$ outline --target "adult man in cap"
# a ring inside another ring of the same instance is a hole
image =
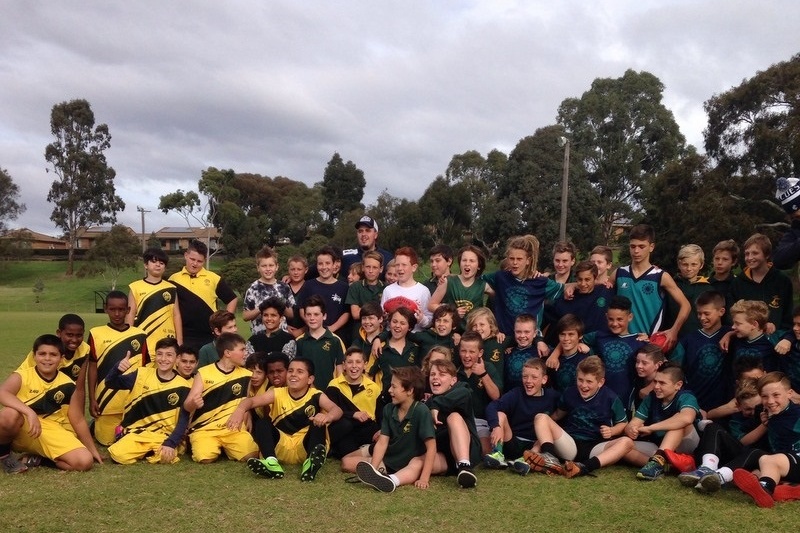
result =
[[[384,275],[387,263],[393,258],[393,254],[387,250],[381,248],[377,246],[378,231],[378,223],[371,217],[365,214],[356,222],[355,226],[357,233],[358,246],[356,248],[346,249],[342,251],[342,266],[340,272],[346,275],[351,265],[362,261],[363,253],[370,250],[375,250],[382,254],[384,259],[383,263],[384,269],[379,278],[384,279]]]
[[[791,268],[800,260],[800,181],[796,178],[778,178],[776,185],[776,199],[791,219],[791,227],[782,237],[772,253],[773,267],[783,270]]]

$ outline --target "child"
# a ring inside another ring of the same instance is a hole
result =
[[[130,356],[131,368],[145,367],[150,361],[147,345],[147,334],[139,328],[126,324],[125,320],[129,310],[127,294],[119,291],[110,291],[106,298],[105,308],[109,321],[107,325],[91,328],[89,336],[90,354],[88,364],[88,379],[90,412],[95,419],[93,424],[95,439],[101,444],[108,446],[114,442],[116,429],[121,423],[126,402],[127,394],[106,386],[105,379],[108,375],[126,356]]]
[[[9,376],[0,386],[0,405],[5,406],[0,412],[0,459],[7,474],[25,472],[28,467],[11,454],[11,450],[43,457],[54,462],[56,467],[63,470],[87,471],[92,468],[94,458],[100,458],[88,432],[78,430],[87,426],[83,417],[83,395],[75,394],[76,382],[59,370],[64,349],[62,342],[57,336],[50,334],[38,337],[33,343],[34,367],[23,365]],[[79,386],[85,386],[82,378]],[[72,405],[81,407],[76,410]],[[82,425],[78,424],[80,418]]]
[[[225,425],[231,414],[245,400],[251,377],[251,372],[243,368],[246,355],[244,338],[235,333],[221,333],[215,342],[218,353],[218,362],[200,368],[195,377],[189,395],[184,403],[184,409],[192,413],[189,436],[193,461],[203,464],[214,462],[223,450],[231,460],[242,461],[258,456],[258,447],[248,431],[237,426],[232,428]]]
[[[444,346],[454,351],[460,335],[454,331],[458,324],[457,320],[458,312],[455,306],[451,304],[446,304],[438,307],[434,312],[432,317],[433,323],[432,327],[419,332],[411,334],[411,340],[418,344],[420,353],[427,353],[434,346]]]
[[[269,417],[264,419],[266,423],[263,432],[257,436],[263,459],[253,457],[247,461],[248,468],[259,476],[270,478],[283,478],[284,472],[280,462],[292,464],[302,464],[300,481],[313,481],[325,461],[327,452],[327,426],[342,417],[342,410],[322,392],[313,386],[315,379],[315,367],[311,360],[299,357],[289,364],[287,387],[272,388],[259,395],[244,399],[226,422],[229,429],[240,428],[249,409],[270,406]]]
[[[756,356],[762,358],[764,369],[769,372],[778,368],[772,340],[766,335],[769,313],[768,307],[763,301],[749,300],[739,300],[731,307],[732,329],[733,337],[730,342],[728,350],[731,355],[731,360],[735,363],[737,359],[743,356]]]
[[[387,286],[393,283],[397,282],[398,278],[397,271],[396,262],[394,258],[386,263],[386,270],[384,278],[385,283]]]
[[[792,315],[793,325],[791,331],[786,333],[780,342],[776,345],[775,351],[782,356],[777,358],[779,369],[786,374],[790,381],[793,390],[800,390],[800,306],[794,308]]]
[[[268,384],[267,388],[274,387],[285,387],[287,383],[288,368],[290,363],[290,359],[286,354],[279,352],[273,352],[268,354],[266,361],[266,373]]]
[[[642,402],[653,390],[655,377],[658,370],[666,360],[666,359],[660,347],[652,343],[647,343],[636,352],[635,369],[636,376],[634,380],[634,385],[626,406],[632,417]]]
[[[216,347],[216,339],[223,333],[238,333],[238,328],[235,315],[232,312],[224,310],[218,310],[213,313],[209,319],[209,326],[214,336],[215,340],[202,346],[199,351],[198,360],[198,369],[219,361],[218,351]]]
[[[714,289],[722,294],[725,299],[725,307],[728,311],[735,301],[731,293],[731,286],[735,277],[733,273],[733,269],[737,264],[740,251],[738,246],[735,241],[730,239],[721,241],[714,247],[712,252],[713,262],[713,273],[708,279]],[[726,312],[726,316],[723,323],[729,326],[730,320]]]
[[[337,279],[334,272],[334,263],[341,260],[337,252],[330,245],[319,249],[316,255],[318,278],[307,280],[298,294],[297,303],[299,305],[301,318],[305,319],[304,315],[306,302],[313,296],[319,296],[324,306],[325,312],[323,322],[324,327],[349,341],[350,332],[346,327],[350,318],[349,308],[345,303],[349,287],[346,282]],[[328,385],[319,382],[321,386]]]
[[[264,352],[255,352],[246,358],[245,368],[251,372],[251,376],[248,388],[248,392],[247,396],[251,397],[264,392],[269,387],[269,382],[267,379],[267,360],[268,354]],[[258,414],[263,417],[263,411]]]
[[[379,302],[367,302],[360,308],[360,326],[358,331],[354,338],[352,345],[360,348],[367,354],[371,353],[373,342],[379,336],[382,331],[383,319],[383,311]]]
[[[534,430],[538,440],[531,450],[524,453],[526,463],[536,471],[573,477],[588,474],[604,466],[615,464],[631,451],[634,445],[630,438],[622,436],[627,420],[624,405],[616,394],[603,386],[605,369],[600,357],[590,356],[578,365],[576,383],[565,390],[562,394],[556,410],[550,415],[543,413],[537,414],[534,419]],[[568,460],[566,468],[561,465],[560,459]]]
[[[177,355],[177,360],[175,366],[175,368],[179,375],[185,379],[190,380],[195,376],[198,363],[198,355],[196,350],[190,346],[182,345],[178,348]]]
[[[159,339],[155,346],[155,367],[145,367],[132,370],[129,355],[120,361],[119,365],[111,370],[105,380],[107,386],[112,389],[130,390],[121,422],[122,433],[108,449],[109,454],[114,462],[121,464],[133,464],[139,459],[146,458],[149,463],[173,464],[179,461],[177,450],[188,426],[188,416],[178,417],[192,384],[174,371],[177,358],[178,342],[173,338]]]
[[[331,442],[331,456],[341,458],[372,442],[375,435],[381,428],[376,421],[376,402],[381,392],[380,386],[370,379],[364,376],[364,371],[367,361],[367,355],[360,348],[351,347],[345,352],[344,373],[332,381],[325,391],[327,396],[342,409],[344,415],[330,426],[329,431]]]
[[[295,301],[295,307],[293,307],[293,317],[287,320],[287,330],[296,338],[304,331],[305,325],[302,319],[299,315],[299,311],[296,307],[298,296],[305,282],[305,277],[308,271],[308,263],[305,257],[298,255],[294,255],[287,261],[287,283],[291,289],[292,295]]]
[[[582,261],[575,266],[575,289],[572,299],[568,300],[562,297],[556,299],[553,303],[553,314],[557,319],[569,314],[577,316],[583,323],[585,332],[600,331],[608,331],[606,318],[607,304],[615,294],[603,284],[597,284],[598,271],[595,264],[590,261]]]
[[[395,251],[395,264],[397,276],[396,283],[386,286],[381,297],[381,306],[387,314],[399,305],[415,304],[413,310],[416,316],[416,325],[413,331],[420,331],[431,324],[432,314],[427,307],[431,294],[429,290],[422,284],[414,280],[413,275],[417,269],[419,260],[415,251],[409,247],[402,247]]]
[[[650,256],[655,246],[655,232],[651,226],[639,223],[631,228],[629,236],[629,247],[632,263],[617,269],[611,278],[612,283],[616,288],[617,295],[626,297],[632,302],[633,320],[630,328],[632,332],[651,335],[661,329],[664,307],[664,300],[667,293],[674,301],[679,309],[671,327],[663,332],[667,338],[665,350],[669,351],[677,341],[679,332],[690,313],[690,305],[672,277],[667,273],[650,263]]]
[[[301,310],[301,314],[306,322],[307,332],[301,335],[297,340],[297,347],[296,351],[297,357],[302,357],[313,362],[314,368],[314,379],[320,387],[326,387],[331,380],[342,373],[342,367],[345,348],[343,341],[328,328],[324,326],[326,316],[326,304],[322,297],[315,294],[304,300]]]
[[[583,333],[583,322],[573,314],[565,314],[558,322],[555,328],[558,340],[558,353],[549,357],[546,361],[547,367],[556,370],[554,382],[554,388],[561,393],[575,384],[577,376],[577,370],[579,363],[589,355],[581,353],[578,349]]]
[[[682,389],[684,377],[681,368],[673,363],[666,363],[660,367],[655,377],[653,391],[644,399],[631,420],[625,428],[625,435],[635,441],[634,448],[624,457],[628,462],[643,467],[636,473],[639,480],[653,481],[663,476],[666,467],[668,451],[673,451],[679,454],[691,454],[697,446],[699,437],[694,425],[700,418],[700,410],[695,397],[689,392]]]
[[[378,412],[382,412],[384,406],[388,404],[391,400],[388,394],[389,387],[391,383],[391,369],[406,366],[417,366],[419,362],[418,346],[410,340],[409,335],[415,324],[416,318],[409,308],[399,307],[388,316],[390,337],[381,347],[380,355],[370,368],[368,374],[381,382],[382,393],[377,406]]]
[[[515,344],[506,353],[504,359],[504,370],[503,374],[504,388],[506,392],[522,384],[522,373],[524,364],[529,358],[537,356],[536,348],[534,347],[534,343],[537,329],[535,318],[531,315],[527,314],[521,314],[516,319],[514,325],[514,334]]]
[[[437,245],[430,249],[429,257],[431,276],[424,284],[431,294],[433,294],[441,282],[450,275],[454,256],[452,248],[446,245]]]
[[[782,486],[778,489],[778,483],[782,480],[791,483],[800,483],[800,406],[789,400],[793,394],[789,380],[782,372],[771,372],[759,380],[758,389],[768,421],[767,432],[773,454],[763,454],[758,461],[759,478],[751,470],[737,469],[733,471],[733,481],[738,488],[750,496],[759,507],[773,507],[775,501],[780,501],[800,498],[798,487]]]
[[[671,354],[671,360],[680,364],[685,371],[688,385],[695,395],[702,410],[707,411],[720,405],[729,398],[730,387],[725,385],[731,380],[723,352],[719,345],[721,338],[730,331],[729,327],[721,325],[726,312],[724,295],[714,290],[702,292],[695,300],[696,313],[700,328],[689,333],[682,338]]]
[[[382,271],[383,257],[381,253],[375,250],[371,250],[363,253],[362,263],[363,279],[350,284],[345,302],[349,307],[353,323],[353,329],[354,333],[353,338],[357,338],[358,333],[361,325],[361,310],[362,306],[369,302],[380,302],[382,292],[385,286],[380,277]]]
[[[363,270],[361,261],[351,264],[348,270],[347,281],[348,285],[351,285],[356,282],[360,281],[363,277]]]
[[[480,278],[485,268],[486,260],[482,252],[477,246],[468,245],[459,250],[458,257],[460,272],[457,276],[446,276],[440,284],[434,290],[428,305],[430,311],[435,311],[441,304],[454,304],[457,308],[459,318],[463,321],[474,308],[482,307],[486,290],[486,282]],[[465,324],[461,323],[461,331]]]
[[[492,452],[484,456],[484,464],[489,468],[505,468],[509,466],[521,473],[527,473],[529,468],[523,458],[523,452],[532,446],[536,438],[532,422],[537,413],[554,413],[559,395],[554,389],[544,387],[548,379],[544,362],[538,358],[530,358],[524,363],[522,371],[522,386],[516,387],[488,405],[486,409],[487,423],[491,429],[490,440],[494,448]],[[513,461],[507,462],[505,457],[515,457]]]
[[[85,324],[82,318],[78,315],[69,313],[64,315],[60,318],[56,334],[64,345],[64,355],[61,361],[60,371],[69,377],[74,381],[76,380],[82,367],[88,356],[90,351],[89,345],[84,340]],[[18,370],[21,370],[25,367],[35,367],[34,351],[30,351]]]
[[[597,284],[605,285],[610,284],[610,276],[613,264],[613,252],[611,248],[607,246],[600,245],[594,247],[590,253],[590,260],[597,266],[598,272],[596,280]]]
[[[379,491],[388,493],[400,486],[412,484],[421,489],[427,489],[436,457],[436,447],[434,423],[429,408],[421,402],[424,388],[424,382],[420,368],[409,366],[391,369],[391,382],[388,392],[392,402],[386,405],[383,412],[380,435],[372,450],[362,448],[342,459],[342,471],[356,472],[359,480]]]
[[[283,307],[281,315],[291,320],[293,314],[294,298],[292,290],[288,284],[276,279],[279,268],[277,253],[271,248],[266,246],[256,253],[255,260],[260,277],[251,284],[245,292],[243,300],[243,319],[251,322],[251,334],[255,335],[266,330],[262,320],[262,313],[261,304],[270,297],[279,299]]]
[[[771,240],[763,234],[756,233],[746,240],[743,247],[744,251],[744,260],[746,266],[740,275],[734,278],[731,284],[731,294],[734,301],[742,299],[763,301],[768,307],[769,315],[765,331],[770,334],[777,330],[785,331],[791,328],[792,321],[791,316],[793,297],[793,289],[791,281],[786,275],[772,266],[769,261],[772,250]]]
[[[249,354],[257,351],[266,352],[280,351],[293,358],[296,352],[296,344],[294,336],[281,328],[281,318],[284,314],[285,309],[284,300],[278,297],[270,297],[258,304],[261,315],[261,331],[251,336],[248,340],[247,350]]]
[[[505,336],[499,332],[498,326],[493,313],[487,307],[479,307],[470,312],[466,318],[466,322],[465,331],[475,331],[480,334],[483,341],[484,359],[486,364],[494,365],[500,376],[502,376],[504,371],[503,353],[505,349],[502,342]]]
[[[695,244],[681,246],[678,254],[677,261],[679,273],[675,278],[675,282],[690,304],[690,313],[679,332],[679,339],[700,327],[696,309],[694,303],[697,297],[702,293],[712,288],[707,278],[699,275],[704,265],[704,254],[702,248]],[[677,316],[679,308],[671,298],[666,300],[665,319],[665,324],[672,324]]]
[[[476,427],[470,387],[465,383],[458,381],[456,367],[452,362],[440,360],[431,361],[429,381],[433,396],[426,402],[431,411],[436,429],[436,442],[437,452],[432,472],[435,474],[444,473],[457,476],[457,483],[462,488],[472,488],[476,486],[477,480],[472,467],[479,462],[481,457],[481,446]]]
[[[554,273],[553,278],[557,283],[565,284],[572,281],[572,268],[575,264],[576,250],[575,245],[570,242],[560,241],[554,245],[553,252],[553,259]]]
[[[462,338],[458,346],[461,365],[458,369],[457,376],[458,381],[468,385],[472,393],[472,399],[477,433],[481,443],[482,455],[490,453],[490,432],[485,413],[486,407],[491,401],[499,399],[503,386],[502,377],[497,372],[493,365],[485,365],[483,358],[483,342],[478,332],[466,332]]]
[[[139,327],[148,334],[148,352],[154,352],[156,342],[163,338],[172,337],[177,339],[180,345],[183,338],[181,315],[177,299],[177,289],[174,284],[163,279],[164,272],[168,263],[168,255],[159,248],[149,248],[143,254],[144,265],[146,274],[144,279],[135,281],[129,285],[130,291],[128,297],[130,310],[126,318],[126,323]]]

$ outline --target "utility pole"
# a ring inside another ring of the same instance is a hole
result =
[[[144,253],[146,246],[145,220],[145,213],[149,213],[150,211],[143,208],[144,207],[137,206],[137,211],[141,213],[141,232],[142,252]]]
[[[568,197],[569,171],[570,145],[570,140],[563,136],[559,138],[559,143],[564,149],[564,162],[562,184],[561,207],[561,213],[559,231],[559,241],[566,241],[567,205]]]

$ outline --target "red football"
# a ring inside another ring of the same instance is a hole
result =
[[[403,296],[398,296],[391,298],[384,303],[384,310],[388,316],[400,307],[405,307],[412,311],[412,313],[416,314],[419,308],[416,302],[407,297]]]
[[[650,342],[660,347],[666,355],[667,349],[667,335],[661,332],[656,332],[650,336],[649,341]]]

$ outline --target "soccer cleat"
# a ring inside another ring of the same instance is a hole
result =
[[[715,471],[701,477],[701,478],[695,487],[699,492],[707,494],[718,492],[724,483],[721,475]]]
[[[11,453],[10,453],[1,459],[4,471],[8,474],[16,474],[25,472],[28,470],[28,466],[26,465]]]
[[[524,458],[518,458],[518,459],[508,462],[508,466],[510,467],[510,471],[512,471],[524,476],[530,472],[531,468]]]
[[[693,471],[697,468],[693,455],[681,453],[671,450],[664,450],[667,461],[679,472],[686,472]]]
[[[566,461],[564,465],[564,477],[571,478],[590,474],[587,468],[584,464],[580,462],[570,461]]]
[[[301,481],[313,481],[321,467],[325,464],[327,452],[324,444],[317,444],[314,447],[308,457],[303,464],[300,477]]]
[[[773,495],[774,501],[791,501],[800,499],[800,486],[784,483],[776,485]]]
[[[552,454],[547,452],[543,453],[534,452],[530,450],[526,450],[523,455],[524,459],[530,466],[533,471],[545,473],[549,475],[564,475],[564,469],[559,459]]]
[[[41,466],[43,460],[42,456],[35,454],[24,454],[18,459],[29,468],[33,468]]]
[[[262,477],[277,479],[284,477],[284,471],[277,459],[273,457],[263,459],[253,458],[248,459],[247,466],[252,472]]]
[[[678,479],[681,484],[686,487],[695,487],[700,481],[702,477],[715,472],[715,471],[708,467],[702,466],[699,468],[683,472],[678,475]]]
[[[756,476],[750,472],[744,469],[736,469],[733,473],[733,481],[736,486],[751,497],[759,507],[766,508],[771,508],[775,505],[775,500],[765,489],[761,484]]]
[[[484,463],[487,468],[494,469],[505,469],[508,465],[502,452],[498,451],[493,452],[485,455],[484,458]]]
[[[477,483],[477,478],[472,469],[471,465],[467,464],[460,463],[458,466],[457,481],[458,485],[462,488],[474,488]]]
[[[370,463],[366,461],[360,461],[356,467],[356,474],[359,480],[364,483],[381,492],[388,493],[392,492],[397,488],[390,477],[382,473]]]
[[[658,456],[654,456],[637,472],[636,477],[641,480],[650,481],[655,481],[664,475],[665,469],[665,463],[663,459]]]

